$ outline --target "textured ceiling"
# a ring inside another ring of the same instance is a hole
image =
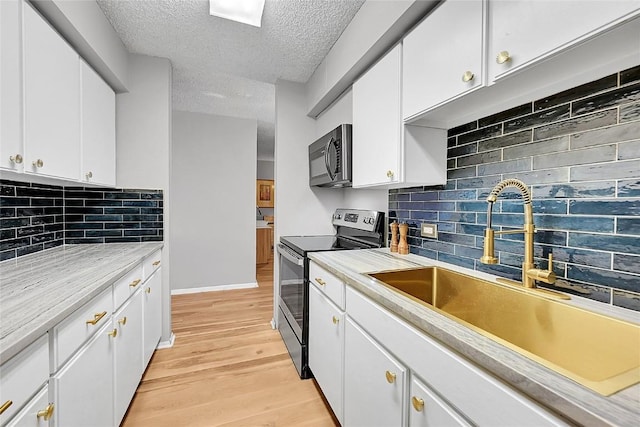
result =
[[[208,0],[96,0],[130,52],[167,58],[173,63],[173,109],[258,119],[258,158],[273,158],[275,107],[275,82],[279,79],[305,83],[323,59],[365,0],[266,0],[261,28],[254,27],[208,15]]]

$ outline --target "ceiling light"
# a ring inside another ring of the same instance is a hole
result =
[[[209,0],[210,6],[210,15],[217,16],[223,18],[258,27],[260,27],[265,0]]]

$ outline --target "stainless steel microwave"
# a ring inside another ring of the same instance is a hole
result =
[[[309,145],[309,186],[332,187],[350,187],[352,179],[352,124],[342,124],[319,139]]]

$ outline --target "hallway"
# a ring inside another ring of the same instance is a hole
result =
[[[176,339],[173,348],[156,351],[137,391],[122,425],[126,427],[151,426],[157,427],[208,426],[332,426],[338,425],[322,398],[313,380],[300,380],[278,332],[270,328],[273,306],[273,261],[257,267],[258,288],[172,296],[173,329]]]

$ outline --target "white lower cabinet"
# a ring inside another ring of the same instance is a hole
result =
[[[94,335],[52,379],[56,409],[54,414],[55,426],[62,427],[105,427],[114,425],[113,404],[113,357],[117,332],[109,321]]]
[[[349,427],[429,426],[512,425],[537,427],[546,426],[567,426],[564,420],[408,323],[347,284],[344,294],[344,312],[327,295],[327,280],[323,279],[324,285],[311,285],[309,299],[309,364],[323,393],[342,425]],[[313,277],[334,277],[330,273],[312,261]],[[344,350],[343,365],[339,360]]]
[[[410,392],[409,427],[467,427],[471,425],[445,402],[432,390],[415,376],[411,379]]]
[[[32,396],[46,383],[49,377],[49,357],[48,334],[44,334],[33,343],[4,363],[0,367],[0,425],[3,425],[21,410],[22,406],[27,405]]]
[[[143,325],[143,367],[147,366],[158,344],[161,337],[162,319],[162,298],[161,294],[162,274],[162,269],[158,268],[146,281],[143,288],[143,314],[144,318]]]
[[[345,330],[345,368],[344,389],[344,425],[358,427],[375,427],[400,426],[404,425],[405,389],[407,374],[407,369],[351,320],[347,316]]]
[[[343,383],[344,331],[344,312],[338,308],[312,284],[309,289],[309,365],[317,382],[321,388],[337,419],[343,424]]]
[[[49,393],[48,386],[45,385],[31,400],[5,427],[46,427],[50,425],[50,420],[55,412],[55,408],[54,404],[49,402]]]
[[[114,417],[115,425],[119,425],[122,420],[141,378],[143,370],[142,337],[143,330],[142,293],[139,289],[113,316],[113,330],[118,331],[114,339],[115,344],[114,359]]]

